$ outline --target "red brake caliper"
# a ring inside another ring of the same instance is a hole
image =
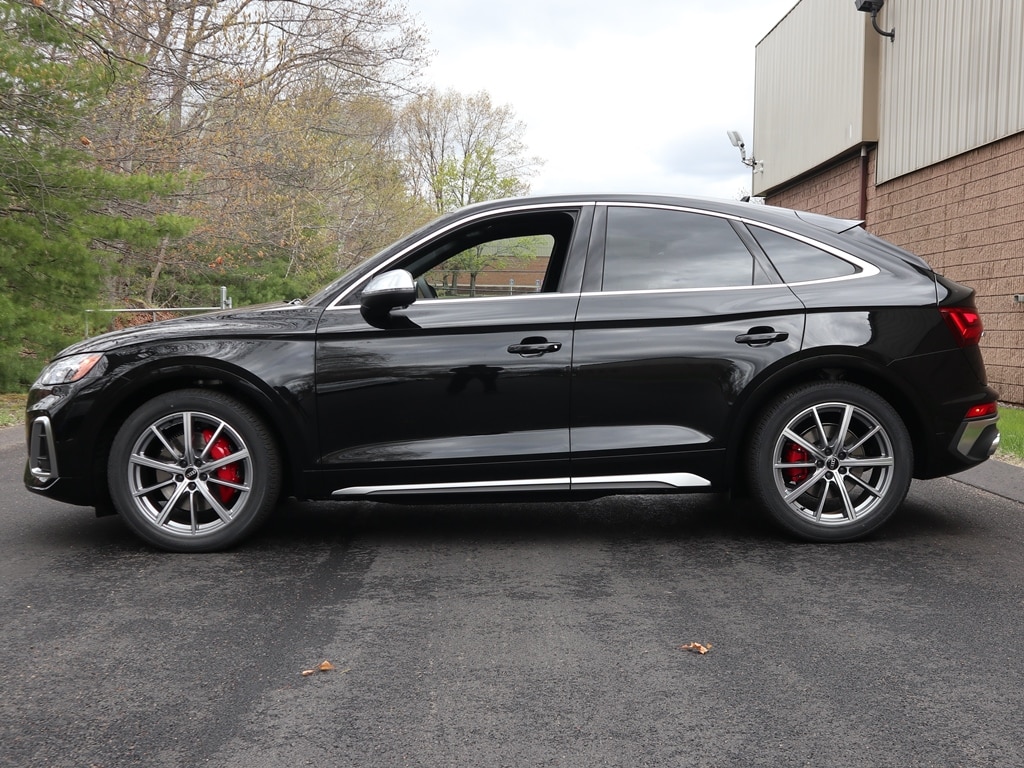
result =
[[[784,448],[782,458],[785,463],[803,463],[808,461],[809,455],[807,451],[796,443],[791,442]],[[787,482],[795,485],[800,483],[807,478],[810,474],[809,468],[803,467],[793,467],[782,470]]]
[[[215,474],[221,481],[239,484],[242,480],[238,462],[234,462],[215,469]],[[219,460],[229,456],[232,452],[230,444],[224,437],[218,437],[209,447],[208,455],[214,460]],[[236,490],[226,486],[220,486],[219,491],[221,501],[226,504],[237,494]],[[213,436],[212,430],[205,430],[202,433],[204,439],[208,444]]]

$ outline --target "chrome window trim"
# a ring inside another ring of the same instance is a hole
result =
[[[879,274],[881,270],[873,264],[835,247],[798,233],[787,230],[777,226],[755,221],[742,220],[745,225],[756,227],[760,227],[797,240],[822,250],[858,267],[861,271],[853,274],[830,278],[824,278],[816,280],[789,282],[784,284],[792,286],[801,286],[837,282],[874,276]],[[766,253],[770,261],[772,255]]]
[[[544,210],[561,210],[594,206],[596,202],[582,199],[578,201],[568,200],[564,201],[526,204],[497,209],[490,209],[460,218],[410,244],[392,256],[367,275],[355,286],[340,295],[327,306],[326,311],[352,306],[359,306],[358,304],[344,303],[357,289],[378,274],[386,270],[395,262],[425,243],[435,239],[465,224],[481,219],[504,214]],[[511,296],[507,297],[487,297],[487,301],[496,298],[521,298],[521,296]],[[523,294],[527,296],[536,294]]]
[[[604,208],[621,207],[655,209],[704,215],[739,222],[747,226],[763,228],[808,244],[851,264],[860,270],[854,274],[816,280],[763,284],[687,288],[640,289],[624,291],[597,291],[585,292],[579,295],[624,295],[662,293],[682,293],[731,290],[743,290],[825,284],[872,277],[880,273],[880,269],[873,264],[838,248],[785,228],[740,215],[680,205],[631,201],[612,202],[581,199],[552,202],[527,204],[500,209],[489,209],[457,220],[407,246],[384,262],[360,281],[359,286],[389,268],[393,263],[425,243],[468,223],[491,216],[542,210],[558,210],[591,206]],[[548,293],[527,293],[510,296],[451,298],[444,301],[487,301],[571,295],[578,294]],[[358,288],[353,287],[336,298],[324,311],[357,307],[358,303],[344,303]]]
[[[611,207],[624,207],[657,209],[711,216],[728,220],[736,221],[748,226],[761,227],[820,249],[857,267],[860,271],[850,275],[814,280],[769,284],[773,286],[801,286],[822,284],[871,277],[880,273],[880,269],[873,264],[835,247],[801,234],[778,226],[740,215],[678,205],[659,203],[648,203],[632,201],[619,203],[602,201],[598,206]],[[648,289],[632,291],[620,291],[598,292],[607,294],[620,293],[681,292],[720,290],[730,290],[765,287],[753,285],[736,285],[699,288],[671,289]]]
[[[689,293],[703,293],[708,292],[765,289],[786,289],[788,284],[778,283],[771,284],[726,286],[716,287],[688,288],[633,289],[629,290],[607,291],[588,291],[580,294],[585,297],[594,296],[638,295]]]
[[[554,490],[594,489],[607,490],[674,489],[710,487],[711,483],[706,478],[690,473],[666,473],[525,479],[520,480],[409,484],[354,486],[338,489],[331,494],[336,498],[358,498],[376,495],[407,495],[435,493],[459,493]]]
[[[542,292],[540,293],[527,293],[512,295],[506,295],[482,297],[454,297],[431,299],[426,300],[429,305],[440,303],[446,305],[452,302],[486,302],[491,303],[516,299],[532,298],[536,299],[547,298],[561,298],[579,296],[580,293]],[[344,309],[360,309],[360,304],[340,304],[329,308],[337,310]],[[419,306],[424,306],[420,302],[425,300],[421,299],[416,302]]]

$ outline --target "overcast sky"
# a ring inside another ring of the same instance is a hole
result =
[[[508,104],[526,125],[525,137],[530,152],[546,162],[532,182],[532,193],[589,192],[647,192],[735,198],[750,191],[750,175],[725,133],[732,128],[742,133],[750,153],[752,146],[754,47],[793,6],[797,0],[406,0],[407,8],[425,27],[435,54],[424,80],[440,90],[454,89],[465,94],[488,90],[495,105]]]

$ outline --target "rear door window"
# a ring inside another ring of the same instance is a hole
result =
[[[602,290],[607,291],[698,289],[747,286],[768,283],[767,277],[726,219],[718,217],[674,210],[637,207],[611,207],[608,211],[607,231]]]

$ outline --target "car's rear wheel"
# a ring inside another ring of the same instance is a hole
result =
[[[144,539],[162,549],[179,552],[215,551],[232,545],[253,532],[267,517],[276,503],[280,487],[280,465],[273,439],[261,420],[252,411],[234,399],[220,393],[201,390],[185,390],[159,395],[139,408],[123,423],[114,440],[108,467],[108,482],[115,506],[129,526]]]
[[[849,541],[863,537],[883,524],[905,500],[912,475],[913,458],[911,441],[901,418],[885,400],[866,388],[845,382],[820,382],[797,388],[780,399],[761,416],[753,434],[749,459],[749,478],[752,495],[783,527],[809,541]]]

